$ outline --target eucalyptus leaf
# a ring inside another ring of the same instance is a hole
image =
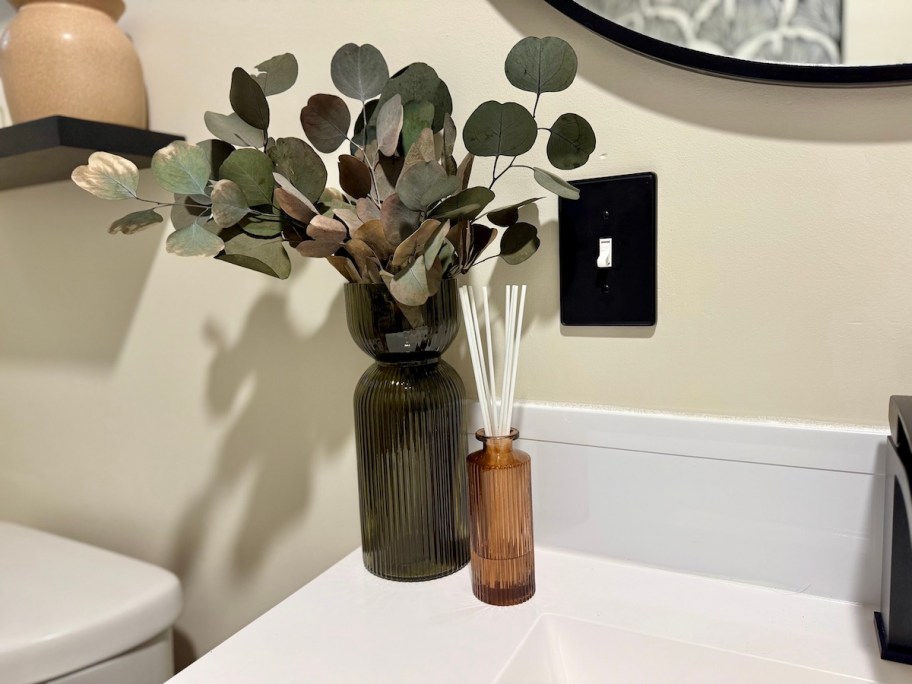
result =
[[[246,217],[237,224],[243,232],[253,237],[262,239],[278,237],[282,232],[282,226],[280,221],[277,216],[272,220],[254,220],[253,217]]]
[[[348,282],[355,283],[360,283],[361,279],[356,267],[348,257],[342,256],[329,256],[325,258]]]
[[[531,113],[523,106],[513,102],[501,103],[494,101],[488,101],[478,106],[467,121],[463,130],[463,139],[468,151],[477,156],[495,156],[499,155],[516,156],[529,151],[534,144],[538,133],[536,122]]]
[[[495,197],[495,193],[487,187],[477,186],[462,191],[440,203],[432,212],[433,217],[448,219],[458,218],[471,220],[476,218],[481,212]]]
[[[441,247],[438,257],[444,272],[444,276],[447,277],[451,276],[455,271],[457,266],[456,251],[455,247],[449,239],[445,239]]]
[[[523,222],[517,222],[505,230],[500,245],[500,257],[507,263],[513,265],[521,263],[533,255],[538,249],[541,243],[535,225]]]
[[[397,246],[391,261],[392,267],[399,267],[405,264],[411,259],[423,253],[427,245],[434,243],[439,233],[445,236],[449,229],[449,223],[427,218],[415,232],[410,235]]]
[[[96,152],[91,154],[86,165],[79,166],[72,173],[71,178],[76,185],[99,198],[109,200],[117,200],[135,198],[139,180],[139,172],[137,166],[132,162],[120,156],[104,152]]]
[[[166,241],[166,251],[181,256],[202,256],[213,257],[220,253],[224,247],[222,239],[199,224],[195,223],[188,227],[180,229],[170,234]]]
[[[233,72],[229,97],[232,109],[243,121],[257,129],[266,130],[270,122],[269,106],[263,89],[249,73],[240,67],[236,67]]]
[[[372,176],[369,168],[361,161],[350,155],[340,155],[338,161],[340,186],[348,195],[356,199],[367,197],[372,187]]]
[[[461,190],[465,190],[470,182],[471,174],[475,156],[469,152],[463,159],[457,167],[456,175],[459,181],[459,186]]]
[[[232,145],[243,147],[262,147],[266,139],[265,131],[249,125],[236,114],[225,115],[208,111],[204,114],[204,121],[207,128],[215,137]]]
[[[427,272],[423,259],[415,259],[412,263],[395,275],[388,283],[390,292],[397,301],[407,306],[421,306],[426,302],[430,295],[427,278]]]
[[[580,194],[579,189],[573,186],[563,179],[548,171],[537,167],[533,167],[533,173],[535,181],[542,187],[559,196],[567,199],[574,200],[578,199]]]
[[[163,222],[163,217],[157,213],[154,209],[148,209],[142,211],[132,212],[118,219],[111,224],[108,231],[111,234],[121,233],[125,235],[130,235],[145,229],[154,224]]]
[[[308,236],[315,240],[333,242],[338,245],[348,236],[347,230],[344,224],[338,220],[320,215],[316,215],[312,219],[307,227],[307,232]]]
[[[420,132],[418,137],[408,150],[404,160],[402,169],[403,171],[417,163],[424,162],[436,162],[436,154],[434,142],[434,134],[430,128],[426,128]]]
[[[325,258],[333,255],[338,250],[342,243],[336,243],[328,241],[306,240],[295,246],[296,251],[303,256],[314,258]]]
[[[349,209],[334,209],[333,216],[343,222],[347,227],[350,233],[354,233],[364,222],[359,218],[356,212]]]
[[[374,219],[363,224],[355,231],[353,232],[352,237],[362,241],[368,245],[382,262],[388,259],[395,252],[395,246],[390,243],[386,236],[386,231],[384,223],[381,219]]]
[[[343,248],[352,257],[363,281],[380,283],[380,270],[379,259],[369,245],[360,239],[354,238],[344,243]]]
[[[426,100],[408,102],[403,107],[403,118],[402,131],[403,149],[409,151],[425,129],[430,130],[434,119],[434,105]],[[437,160],[436,149],[431,152],[431,159]],[[433,145],[433,133],[431,139]]]
[[[352,42],[339,48],[331,60],[331,77],[335,86],[342,94],[363,102],[379,95],[389,80],[389,71],[385,60],[377,48],[369,44],[358,46]]]
[[[335,151],[348,136],[348,132],[351,121],[351,114],[345,102],[336,95],[318,94],[310,97],[306,106],[302,109],[300,117],[301,123],[307,138],[318,151],[328,153]]]
[[[404,122],[404,112],[401,95],[397,93],[379,108],[377,115],[376,135],[379,151],[390,158],[396,153],[399,137],[402,131]]]
[[[426,100],[432,103],[434,110],[433,131],[440,131],[444,124],[444,114],[453,112],[453,103],[447,86],[439,77],[434,69],[423,63],[413,63],[394,75],[385,86],[380,96],[380,102],[381,106],[396,94],[400,94],[403,106],[410,102]]]
[[[384,201],[395,192],[395,185],[404,167],[404,158],[399,156],[395,157],[387,157],[381,155],[379,164],[374,168],[374,177],[376,184],[377,200]]]
[[[510,50],[505,63],[505,72],[508,79],[514,86],[522,90],[539,94],[545,92],[555,92],[565,90],[573,81],[577,71],[577,57],[572,47],[564,40],[554,37],[539,38],[535,37],[528,37],[521,40]]]
[[[158,183],[163,189],[176,194],[185,194],[189,195],[200,194],[205,195],[210,175],[210,161],[205,151],[199,146],[183,141],[175,141],[154,153],[151,164],[152,170]]]
[[[249,206],[272,205],[274,183],[272,162],[264,152],[250,148],[241,148],[232,153],[222,165],[219,174],[222,179],[230,180],[237,184],[243,192]]]
[[[366,198],[357,199],[356,206],[356,211],[358,216],[362,222],[368,222],[368,221],[381,218],[381,212],[374,202]]]
[[[563,170],[572,170],[585,164],[596,147],[596,137],[590,124],[582,117],[573,113],[568,113],[560,116],[551,127],[547,150],[548,159],[554,167]]]
[[[285,279],[289,277],[291,270],[291,263],[287,253],[281,241],[258,239],[240,232],[225,243],[224,252],[217,255],[216,259],[253,270],[280,279]]]
[[[278,204],[282,211],[292,218],[306,225],[320,213],[309,202],[303,195],[293,193],[281,187],[275,189],[275,197]]]
[[[291,88],[297,80],[299,68],[296,58],[290,52],[276,56],[254,67],[260,72],[254,77],[266,96],[270,96],[284,92]]]
[[[397,194],[391,194],[383,203],[381,209],[381,217],[385,226],[387,239],[394,246],[398,245],[418,228],[419,212],[408,207],[403,203]]]
[[[441,162],[453,156],[456,141],[458,135],[455,123],[449,113],[445,113],[444,118],[444,124],[442,130],[443,146]]]
[[[543,198],[540,197],[532,198],[510,205],[493,210],[487,213],[486,218],[496,225],[503,227],[508,227],[516,223],[519,219],[519,209]]]
[[[206,219],[200,220],[201,215],[209,210],[209,208],[201,205],[193,200],[190,196],[182,195],[175,195],[175,203],[171,208],[170,218],[172,224],[175,229],[185,228],[197,222],[204,223]]]
[[[398,195],[403,203],[411,209],[423,210],[437,201],[454,193],[458,190],[459,182],[457,177],[447,175],[444,169],[436,162],[419,162],[403,170],[396,187]]]
[[[273,163],[276,172],[289,180],[293,186],[312,202],[317,202],[326,186],[327,176],[327,170],[321,158],[310,145],[298,138],[289,137],[276,139],[274,146],[268,150],[267,155]]]
[[[210,139],[201,141],[197,145],[205,152],[209,165],[209,179],[217,179],[220,167],[231,153],[235,150],[234,146],[220,139]]]
[[[224,179],[216,182],[212,191],[212,215],[216,224],[221,227],[228,227],[234,225],[250,212],[245,195],[239,186],[231,180]]]

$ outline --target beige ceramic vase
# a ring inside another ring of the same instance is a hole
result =
[[[54,115],[59,115],[142,128],[147,128],[147,108],[145,88],[139,58],[130,40],[115,23],[125,10],[123,0],[8,0],[19,10],[0,40],[0,73],[11,117],[14,124]]]

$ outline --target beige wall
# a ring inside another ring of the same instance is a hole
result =
[[[335,48],[347,41],[375,43],[395,68],[415,59],[434,63],[454,93],[459,123],[484,99],[530,99],[509,87],[500,66],[509,47],[521,36],[555,34],[569,39],[580,53],[581,77],[568,93],[544,97],[540,109],[546,120],[570,109],[590,118],[600,140],[593,162],[578,177],[651,170],[658,173],[660,205],[659,322],[655,330],[561,329],[558,323],[555,200],[541,202],[543,246],[539,255],[519,269],[480,270],[475,282],[524,282],[532,288],[518,398],[741,416],[883,425],[888,395],[912,390],[912,319],[908,314],[912,225],[912,89],[818,90],[747,84],[688,73],[627,53],[565,19],[538,0],[384,1],[133,0],[122,24],[132,35],[144,62],[154,128],[202,139],[204,109],[226,111],[230,70],[288,50],[297,54],[304,68],[296,89],[275,99],[274,132],[298,136],[297,112],[310,94],[331,88],[327,65]],[[322,262],[301,263],[290,281],[282,283],[214,261],[183,260],[163,253],[164,229],[128,238],[107,236],[105,226],[125,208],[99,202],[65,183],[0,193],[0,516],[55,530],[174,568],[184,582],[187,604],[180,626],[192,651],[204,652],[359,544],[351,412],[351,389],[369,360],[351,344],[345,328],[340,278]],[[535,189],[519,172],[502,184],[506,197],[521,198]],[[450,354],[463,371],[465,354]]]

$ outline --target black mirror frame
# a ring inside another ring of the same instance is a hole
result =
[[[740,80],[799,86],[838,87],[868,87],[912,84],[912,64],[873,65],[869,66],[807,65],[757,62],[726,56],[710,54],[665,42],[642,34],[622,26],[583,7],[573,0],[544,0],[565,15],[614,43],[655,60],[693,71]]]

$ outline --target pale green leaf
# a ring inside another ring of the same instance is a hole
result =
[[[379,102],[381,106],[396,94],[400,94],[403,106],[410,102],[423,100],[431,102],[434,107],[434,118],[432,127],[435,132],[441,130],[444,124],[444,115],[453,111],[453,105],[449,90],[446,85],[438,76],[435,70],[426,64],[422,63],[413,63],[392,77],[382,91]]]
[[[198,146],[184,141],[174,141],[164,148],[159,150],[154,154],[151,164],[152,170],[160,186],[166,190],[175,194],[196,195],[205,195],[210,175],[210,162],[205,150]]]
[[[271,205],[272,201],[274,185],[272,161],[262,151],[250,148],[242,148],[233,152],[223,164],[220,170],[220,178],[232,181],[238,185],[243,192],[249,206]]]
[[[203,256],[212,257],[217,255],[225,247],[222,239],[195,222],[189,227],[180,229],[170,234],[166,241],[166,251],[181,256]]]
[[[228,227],[234,225],[250,212],[246,198],[240,187],[232,181],[227,179],[222,179],[215,183],[212,192],[212,215],[216,224],[221,227]]]
[[[434,114],[433,104],[427,101],[414,101],[403,105],[403,120],[402,131],[403,149],[409,152],[424,130],[430,130],[433,122]],[[433,147],[433,135],[431,132],[431,144],[430,159],[437,159],[436,151]]]
[[[224,252],[214,257],[218,260],[250,269],[280,279],[285,279],[289,277],[291,270],[291,263],[287,253],[281,241],[258,239],[243,233],[239,233],[224,243]]]
[[[403,129],[404,117],[401,95],[396,94],[380,107],[377,115],[376,134],[379,151],[386,156],[392,156],[396,153],[399,137]]]
[[[534,166],[533,171],[534,178],[540,186],[561,197],[568,199],[575,200],[579,198],[580,193],[579,189],[573,186],[563,179],[550,172]]]
[[[403,170],[396,187],[397,192],[402,202],[408,207],[415,210],[423,210],[437,201],[454,193],[458,190],[459,182],[457,177],[447,175],[444,169],[436,162],[419,162]]]
[[[204,114],[204,121],[207,128],[216,138],[239,147],[262,147],[267,138],[265,132],[248,124],[235,114],[225,115],[208,111]]]
[[[390,280],[388,285],[391,293],[396,300],[405,306],[419,306],[424,304],[430,295],[427,278],[427,271],[423,259],[415,259],[412,263],[398,273]]]
[[[109,200],[117,200],[135,198],[139,180],[139,172],[137,166],[132,162],[120,156],[104,152],[96,152],[89,156],[87,164],[76,168],[71,175],[73,182],[83,189],[99,198]]]
[[[332,58],[331,67],[331,77],[335,86],[342,94],[363,102],[379,95],[389,80],[389,71],[385,60],[377,48],[369,44],[358,46],[352,42],[341,47]]]
[[[267,152],[275,167],[275,171],[287,179],[306,197],[313,202],[318,201],[326,185],[327,177],[327,170],[322,160],[312,147],[304,141],[297,138],[278,138],[275,143]]]
[[[274,57],[256,66],[258,73],[255,77],[256,82],[260,85],[265,95],[269,96],[281,93],[291,88],[297,80],[299,68],[296,58],[291,53],[285,53]]]

